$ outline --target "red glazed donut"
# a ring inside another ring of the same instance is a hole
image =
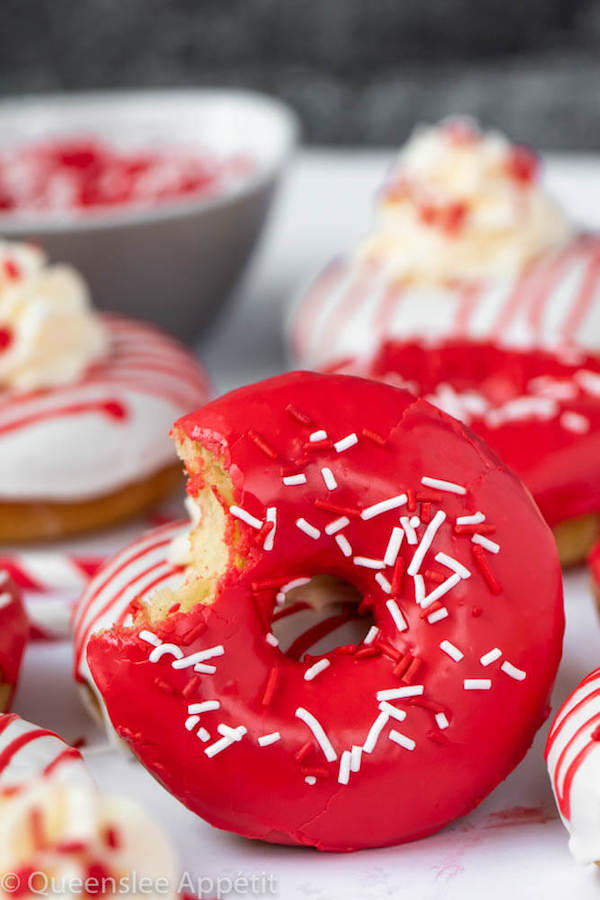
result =
[[[597,358],[574,352],[560,355],[540,350],[517,351],[490,344],[455,340],[429,349],[421,343],[386,342],[370,361],[355,360],[338,367],[339,371],[363,375],[407,388],[470,426],[528,486],[547,522],[555,530],[563,563],[574,562],[584,557],[598,532],[597,518],[600,513],[600,364]]]
[[[130,609],[135,621],[91,636],[87,660],[115,728],[149,770],[183,802],[214,825],[271,842],[311,845],[324,850],[348,850],[392,844],[425,836],[472,809],[522,758],[547,712],[547,699],[561,653],[563,618],[560,570],[551,534],[521,484],[469,429],[407,393],[373,381],[295,372],[232,393],[179,421],[173,431],[189,473],[188,491],[201,506],[201,521],[191,536],[192,560],[184,587],[173,593],[145,588]],[[342,646],[317,658],[291,659],[272,644],[271,620],[278,596],[293,580],[326,573],[353,584],[362,596],[361,611],[371,611],[375,623],[360,644]],[[114,593],[124,587],[117,569],[114,573]]]
[[[18,588],[6,572],[0,572],[0,713],[6,712],[10,708],[13,696],[17,683],[22,658],[29,630],[29,626]]]

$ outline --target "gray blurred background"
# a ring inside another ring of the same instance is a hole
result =
[[[600,146],[600,2],[596,0],[2,0],[0,26],[0,90],[3,94],[119,86],[230,85],[253,87],[278,94],[296,107],[303,118],[306,140],[318,144],[387,145],[399,143],[416,120],[434,120],[451,112],[471,113],[508,131],[515,138],[548,149],[598,150]]]

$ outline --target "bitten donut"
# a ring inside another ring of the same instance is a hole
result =
[[[0,571],[0,713],[4,713],[10,708],[14,692],[17,685],[21,662],[29,631],[29,625],[22,602],[19,590],[6,572]]]
[[[96,897],[100,894],[114,896],[127,892],[135,897],[165,897],[170,900],[176,896],[177,870],[175,856],[165,833],[128,798],[101,793],[95,787],[78,751],[66,744],[55,734],[24,721],[13,715],[0,716],[0,896],[37,897],[52,885],[53,893],[62,896]],[[72,887],[79,878],[80,886]],[[146,878],[146,887],[139,887]]]
[[[370,362],[356,360],[340,367],[340,371],[366,376],[407,388],[471,427],[526,484],[555,535],[561,560],[564,565],[582,561],[598,536],[600,520],[600,364],[597,358],[572,352],[563,356],[542,351],[509,351],[497,345],[456,340],[429,349],[420,343],[387,342]]]
[[[546,759],[553,791],[561,818],[570,835],[569,848],[578,863],[600,863],[600,685],[600,669],[596,669],[581,682],[561,707],[551,728],[546,747]]]
[[[323,850],[351,850],[422,838],[472,809],[522,758],[547,712],[547,699],[561,652],[563,617],[560,570],[552,535],[522,485],[470,430],[423,401],[385,384],[343,376],[291,373],[231,393],[177,422],[173,434],[188,472],[188,492],[201,511],[189,540],[190,560],[182,588],[153,591],[151,570],[138,583],[139,594],[128,609],[134,620],[91,635],[87,651],[88,665],[115,729],[149,770],[188,806],[216,826],[272,842],[311,845]],[[273,640],[273,613],[290,588],[315,576],[330,576],[354,587],[364,618],[363,639],[311,657],[291,658]],[[118,564],[110,576],[114,595],[123,587]]]
[[[138,513],[170,493],[179,480],[178,468],[166,433],[172,422],[186,411],[206,401],[209,391],[205,375],[194,357],[179,344],[150,325],[112,315],[99,315],[92,310],[86,285],[75,271],[65,266],[48,266],[41,251],[30,245],[0,242],[0,542],[10,542],[56,537],[108,525]]]

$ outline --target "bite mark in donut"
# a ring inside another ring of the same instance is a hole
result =
[[[114,726],[150,771],[186,804],[215,825],[268,841],[349,850],[424,837],[475,806],[521,759],[545,715],[548,694],[560,654],[563,620],[559,566],[551,535],[521,485],[470,431],[424,402],[389,386],[347,377],[294,373],[234,392],[179,421],[174,434],[188,471],[190,493],[203,512],[191,536],[192,560],[183,586],[139,593],[131,624],[92,634],[86,656]],[[294,584],[318,575],[338,577],[356,587],[375,622],[362,641],[298,660],[284,654],[272,640],[272,618],[280,596]]]

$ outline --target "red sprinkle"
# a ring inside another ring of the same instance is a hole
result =
[[[513,179],[524,186],[530,185],[536,179],[539,168],[539,160],[535,153],[527,148],[521,147],[513,147],[508,157],[506,167],[508,172]]]
[[[302,762],[308,756],[312,753],[313,749],[313,742],[309,740],[305,743],[295,755],[295,759],[299,762]]]
[[[391,587],[391,592],[394,598],[401,594],[404,586],[405,566],[405,562],[404,557],[398,556],[395,563],[393,573]]]
[[[306,414],[298,409],[292,404],[288,404],[286,408],[286,412],[294,419],[301,424],[308,426],[312,424],[311,418]]]
[[[248,436],[264,454],[273,460],[278,459],[278,454],[260,434],[251,429],[248,432]]]
[[[488,561],[485,550],[478,545],[472,545],[472,552],[479,569],[490,590],[494,594],[500,594],[502,590],[501,586],[491,568]]]
[[[407,510],[412,513],[416,511],[416,500],[418,499],[413,489],[409,489],[406,491],[407,495]]]
[[[387,445],[387,440],[375,432],[367,428],[362,428],[362,435],[377,445],[383,447]]]
[[[7,350],[11,346],[13,342],[14,336],[12,329],[6,326],[2,326],[0,329],[0,352]]]
[[[316,499],[314,504],[317,508],[342,516],[358,518],[361,514],[361,510],[356,508],[347,507],[331,503],[325,500]]]
[[[195,694],[201,683],[201,678],[198,676],[194,676],[184,687],[181,692],[186,699]]]
[[[279,672],[278,668],[274,667],[270,670],[262,700],[262,706],[267,707],[271,705],[277,685],[279,676]]]
[[[115,826],[107,826],[103,837],[105,845],[112,849],[120,849],[122,845],[122,841],[120,833]]]
[[[16,262],[11,259],[6,259],[4,262],[4,269],[6,277],[12,280],[19,279],[21,274],[20,269]]]
[[[431,519],[431,502],[425,501],[421,503],[420,520],[422,524],[428,524]]]
[[[365,645],[367,646],[362,646],[357,649],[354,655],[355,660],[359,660],[371,658],[381,655],[381,648],[376,645]]]

